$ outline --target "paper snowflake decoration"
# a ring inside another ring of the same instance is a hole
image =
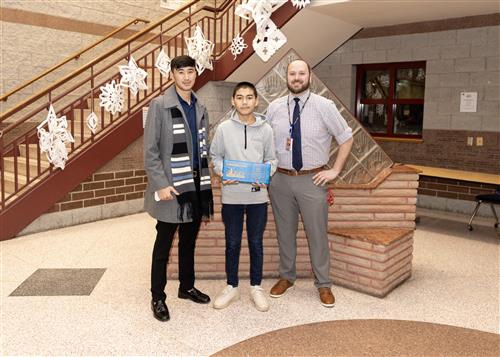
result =
[[[284,0],[249,0],[248,2],[237,6],[235,10],[235,14],[245,19],[250,19],[250,15],[256,24],[257,33],[252,43],[256,53],[263,61],[267,61],[287,40],[284,34],[281,32],[270,18],[272,13],[277,7],[285,2]]]
[[[274,23],[270,21],[264,30],[257,34],[252,43],[254,49],[257,55],[266,63],[274,53],[275,53],[286,43],[287,39],[285,35],[278,29]]]
[[[171,70],[171,60],[167,54],[165,53],[163,49],[162,49],[159,54],[155,63],[155,67],[159,70],[161,74],[167,77],[168,77],[169,74]]]
[[[50,105],[48,116],[37,128],[37,134],[39,139],[40,149],[42,153],[45,152],[48,160],[51,163],[56,167],[63,169],[65,168],[65,163],[68,157],[67,150],[65,144],[67,142],[75,142],[71,134],[67,129],[67,124],[66,115],[58,118],[52,105]],[[47,126],[48,130],[45,130],[44,126]]]
[[[131,56],[128,65],[120,65],[119,68],[120,73],[122,76],[120,81],[120,85],[124,87],[128,87],[134,96],[136,95],[140,88],[142,90],[147,90],[147,86],[145,80],[147,76],[147,72],[140,68]]]
[[[199,75],[206,69],[212,70],[213,68],[211,57],[214,48],[214,44],[210,41],[206,40],[201,27],[197,25],[193,37],[186,38],[186,43],[188,51],[189,56],[196,60],[196,69]]]
[[[87,127],[90,129],[93,134],[95,134],[97,129],[98,123],[98,119],[97,115],[93,112],[91,112],[88,116],[86,120]]]
[[[310,4],[310,0],[291,0],[293,6],[298,7],[296,8],[301,9],[305,7],[309,4]]]
[[[234,55],[234,59],[236,59],[237,55],[241,54],[242,53],[244,49],[248,47],[248,45],[244,43],[244,39],[240,36],[239,32],[234,39],[232,41],[230,48],[231,53]]]
[[[105,108],[109,112],[110,112],[114,115],[119,112],[121,112],[124,104],[123,94],[124,96],[123,88],[112,79],[112,82],[100,87],[101,93],[99,96],[100,100],[100,106]]]
[[[253,19],[257,26],[257,30],[265,25],[266,22],[270,19],[272,12],[278,8],[282,4],[288,0],[248,0],[248,2],[237,6],[235,10],[235,14],[245,19],[249,20]]]

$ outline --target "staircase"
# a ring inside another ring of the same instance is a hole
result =
[[[206,38],[215,43],[213,59],[214,71],[207,70],[197,79],[196,90],[211,80],[224,80],[254,52],[250,46],[234,61],[233,56],[228,49],[232,39],[239,32],[249,44],[256,33],[254,23],[234,15],[235,7],[243,2],[242,0],[226,0],[217,8],[206,6],[195,7],[201,0],[195,0],[155,23],[150,25],[111,50],[62,78],[44,90],[26,99],[0,116],[0,185],[1,195],[0,218],[0,240],[10,239],[31,222],[51,207],[81,182],[128,146],[132,142],[142,135],[142,109],[150,100],[166,90],[173,83],[170,78],[166,78],[153,66],[162,48],[170,58],[187,53],[183,40],[192,35],[196,24],[203,28]],[[54,168],[40,150],[36,127],[47,117],[47,110],[52,103],[58,117],[66,116],[69,130],[75,142],[67,145],[68,159],[64,170]],[[131,56],[136,60],[137,64],[148,72],[147,82],[148,88],[134,96],[124,87],[124,107],[121,113],[113,115],[99,106],[100,87],[114,80],[119,83],[118,65],[126,64]],[[273,20],[280,28],[299,11],[287,2],[273,13]],[[86,118],[93,110],[99,118],[97,131],[93,134],[86,124]]]

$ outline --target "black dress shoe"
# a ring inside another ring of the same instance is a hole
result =
[[[182,299],[189,299],[196,303],[204,304],[208,304],[210,301],[210,297],[197,289],[193,287],[192,289],[185,291],[179,290],[178,293],[178,297]]]
[[[151,306],[152,310],[155,318],[160,321],[164,322],[169,320],[170,318],[169,312],[166,304],[165,301],[161,300],[153,301],[152,299]]]

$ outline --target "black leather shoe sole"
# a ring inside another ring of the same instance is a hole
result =
[[[166,322],[170,320],[170,317],[168,313],[164,316],[159,316],[155,311],[153,306],[151,306],[152,312],[153,310],[153,315],[155,318],[156,319],[162,322]]]
[[[178,298],[183,299],[188,299],[196,303],[203,304],[207,304],[210,302],[210,298],[207,299],[209,300],[201,300],[200,298],[196,297],[193,296],[188,293],[187,293],[180,291],[178,293]]]

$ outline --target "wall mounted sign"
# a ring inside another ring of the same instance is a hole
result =
[[[460,95],[460,112],[477,112],[477,92],[461,92]]]

